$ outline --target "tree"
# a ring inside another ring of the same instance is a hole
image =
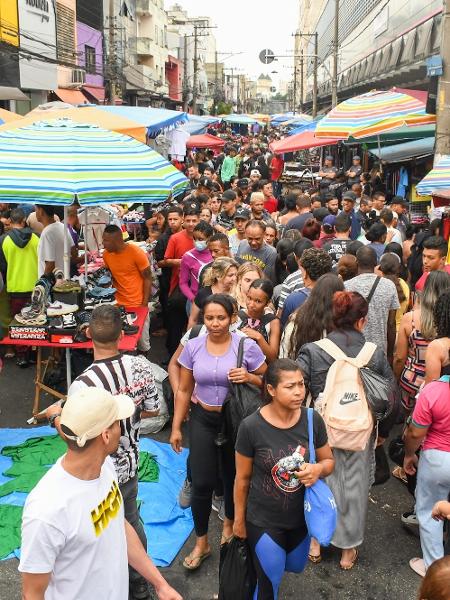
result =
[[[221,102],[218,103],[217,108],[217,114],[230,114],[232,110],[232,104],[229,104],[221,101]]]

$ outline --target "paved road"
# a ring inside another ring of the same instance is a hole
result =
[[[400,482],[391,478],[387,484],[373,488],[370,498],[368,524],[364,543],[360,550],[360,560],[352,572],[342,572],[339,568],[339,553],[331,548],[324,551],[324,562],[318,565],[309,565],[302,575],[286,575],[281,586],[280,600],[306,598],[313,600],[415,600],[420,580],[409,568],[408,562],[411,557],[419,555],[420,547],[417,536],[403,527],[400,521],[401,512],[410,508],[410,497]],[[170,568],[164,569],[165,577],[183,594],[184,600],[209,600],[217,592],[218,550],[220,531],[220,523],[214,512],[211,517],[211,541],[214,551],[212,557],[204,563],[198,572],[186,573],[181,564],[184,557],[192,546],[193,540],[189,539]],[[32,368],[22,371],[9,361],[0,375],[0,427],[24,427],[29,416],[34,392]],[[20,579],[18,575],[16,560],[0,561],[0,600],[21,600]],[[168,431],[166,430],[154,437],[161,441],[168,441]],[[162,356],[158,341],[153,338],[155,355]],[[49,398],[43,402],[50,403]]]

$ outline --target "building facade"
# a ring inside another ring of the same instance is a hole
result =
[[[0,0],[0,54],[2,58],[0,62],[0,79],[1,83],[0,102],[0,107],[13,110],[17,109],[15,102],[24,96],[20,90],[20,77],[18,57],[19,57],[19,34],[18,5],[17,0]]]
[[[85,81],[80,86],[83,93],[92,103],[98,103],[103,104],[105,100],[104,73],[103,26],[103,5],[102,0],[77,0],[76,6],[77,10],[77,19],[76,23],[77,33],[77,63],[81,70],[80,79]]]
[[[18,0],[18,13],[20,44],[19,64],[20,82],[20,88],[27,97],[22,104],[15,106],[22,112],[27,112],[36,106],[47,101],[48,91],[58,88],[58,56],[59,52],[57,40],[57,11],[55,14],[55,4],[49,0]]]
[[[168,61],[167,34],[167,15],[164,9],[164,0],[136,0],[136,36],[129,39],[129,61],[124,70],[128,96],[132,98],[133,104],[146,106],[150,105],[157,106],[165,106],[168,99],[169,88],[166,76],[166,65]]]
[[[206,111],[211,107],[211,99],[208,92],[208,77],[205,65],[215,63],[216,42],[213,33],[213,26],[209,17],[190,17],[179,4],[175,4],[167,10],[168,20],[168,46],[170,53],[182,61],[184,67],[183,84],[183,97],[184,105],[188,108],[192,103],[194,83],[196,87],[196,105],[199,113]],[[194,70],[196,74],[194,78]]]
[[[431,0],[425,3],[421,0],[410,0],[406,3],[402,0],[340,0],[339,6],[338,65],[338,99],[341,100],[372,89],[388,89],[393,86],[416,89],[427,89],[429,83],[426,66],[427,59],[440,52],[442,0]],[[335,0],[327,0],[316,2],[307,0],[299,2],[299,35],[318,31],[318,94],[319,108],[329,108],[331,101],[331,75],[333,64],[332,58],[334,30]],[[306,59],[305,89],[306,93],[306,107],[310,106],[312,99],[313,57]],[[314,38],[305,35],[297,37],[297,49],[303,49],[306,55],[314,55]]]

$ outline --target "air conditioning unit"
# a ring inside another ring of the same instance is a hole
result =
[[[72,72],[72,84],[74,85],[78,85],[80,86],[85,84],[85,71],[81,69],[73,69]]]

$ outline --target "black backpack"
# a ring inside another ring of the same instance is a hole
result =
[[[269,335],[266,329],[266,325],[272,321],[277,318],[275,314],[271,313],[264,314],[257,327],[251,327],[256,331],[262,334],[267,343],[269,342]],[[239,331],[247,326],[248,326],[249,318],[244,310],[240,310],[238,313],[241,323],[239,326]]]

